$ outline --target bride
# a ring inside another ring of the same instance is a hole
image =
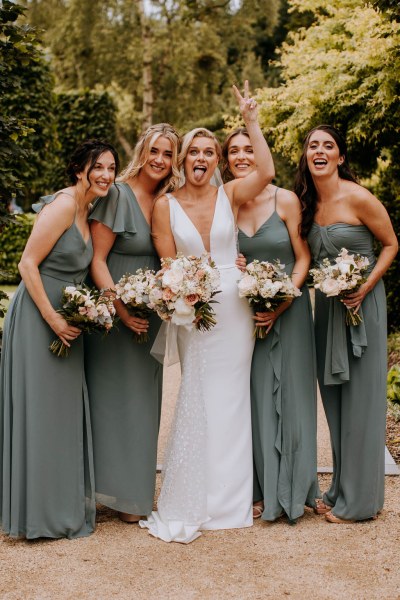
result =
[[[250,408],[250,369],[254,341],[252,314],[246,300],[238,297],[237,282],[241,274],[235,266],[237,253],[236,236],[236,218],[239,206],[260,193],[274,176],[273,160],[258,123],[256,102],[249,95],[247,80],[243,97],[234,85],[233,89],[253,147],[257,168],[243,179],[237,179],[217,188],[209,183],[220,160],[220,146],[214,135],[205,128],[194,129],[184,136],[179,160],[185,175],[185,183],[174,195],[168,194],[160,198],[155,205],[152,220],[152,233],[155,246],[160,258],[175,257],[177,253],[198,256],[208,251],[219,269],[221,284],[215,307],[217,325],[208,333],[176,327],[182,378],[174,419],[167,448],[163,474],[163,482],[157,510],[139,524],[153,535],[165,541],[189,543],[201,535],[199,531],[247,527],[252,525],[252,475],[253,471]],[[170,326],[168,335],[170,339],[175,326]]]

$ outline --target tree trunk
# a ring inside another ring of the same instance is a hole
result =
[[[138,0],[137,4],[140,16],[142,44],[143,50],[143,57],[142,66],[143,72],[142,76],[143,80],[143,99],[142,116],[142,131],[146,130],[152,123],[153,117],[153,93],[152,70],[152,47],[151,30],[148,18],[145,13],[143,0]]]

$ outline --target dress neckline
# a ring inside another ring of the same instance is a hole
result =
[[[220,195],[220,190],[222,186],[221,185],[218,189],[215,203],[213,216],[212,218],[211,225],[209,233],[210,246],[210,250],[206,249],[203,238],[199,231],[190,217],[181,205],[179,201],[176,197],[171,194],[168,195],[173,198],[180,209],[192,226],[194,230],[195,230],[201,241],[205,252],[211,255],[211,236],[215,220],[217,210],[217,206],[219,201]]]
[[[260,232],[263,227],[267,225],[272,218],[276,215],[278,216],[279,220],[283,222],[281,218],[275,209],[271,214],[258,228],[254,233],[253,235],[248,235],[244,230],[239,227],[238,226],[239,231],[249,239],[253,238]]]
[[[151,225],[147,220],[140,205],[134,192],[130,185],[126,182],[119,182],[125,185],[128,189],[130,194],[134,201],[139,211],[141,216],[146,224],[149,230],[151,229]]]
[[[321,225],[315,221],[313,221],[313,225],[314,225],[322,229],[323,229],[335,226],[340,225],[351,227],[361,227],[365,228],[366,226],[363,224],[352,224],[344,222],[337,222],[325,225]]]

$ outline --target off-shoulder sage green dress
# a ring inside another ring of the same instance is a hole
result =
[[[302,289],[302,296],[295,299],[290,307],[278,319],[265,339],[256,341],[253,355],[251,375],[251,394],[254,468],[254,501],[264,500],[263,520],[274,521],[284,512],[291,521],[303,515],[305,505],[313,506],[318,495],[316,436],[317,429],[316,410],[316,372],[314,338],[311,306],[308,289],[305,285]],[[239,229],[239,246],[248,263],[254,260],[267,261],[278,259],[285,265],[285,271],[291,275],[295,259],[286,225],[276,210],[251,238]]]
[[[141,515],[151,514],[155,488],[157,444],[161,404],[162,382],[162,366],[149,353],[160,325],[160,321],[157,316],[152,316],[149,327],[150,341],[142,344],[135,342],[133,334],[120,320],[107,337],[91,335],[85,337],[85,356],[93,435],[96,493],[98,502],[122,512]],[[129,185],[124,182],[112,186],[107,197],[98,199],[90,218],[106,225],[117,235],[107,260],[108,267],[115,283],[125,273],[135,273],[138,268],[160,269],[160,264],[151,240],[149,226]]]
[[[74,538],[88,535],[93,532],[95,524],[95,510],[92,444],[87,391],[84,372],[83,337],[78,337],[72,344],[70,357],[60,358],[49,352],[49,346],[56,336],[41,316],[22,281],[14,295],[5,319],[2,352],[0,390],[0,501],[2,529],[12,537],[24,536],[29,539],[41,537],[56,538]],[[58,240],[51,251],[39,266],[40,275],[46,292],[54,309],[59,307],[63,287],[80,283],[85,279],[92,256],[91,240],[85,241],[75,223]],[[42,198],[42,203],[33,207],[38,213],[44,205],[55,200],[57,194]]]
[[[328,298],[316,289],[315,325],[318,377],[323,402],[330,431],[333,455],[333,476],[331,486],[323,498],[325,502],[333,507],[332,514],[344,519],[361,520],[375,516],[381,510],[384,500],[384,466],[386,402],[387,349],[386,299],[383,281],[381,279],[363,301],[360,313],[364,322],[354,328],[345,325],[345,306],[336,298]],[[376,262],[373,250],[373,235],[366,226],[337,223],[323,227],[314,222],[308,238],[314,261],[318,265],[324,258],[335,259],[342,248],[369,257],[371,271]]]

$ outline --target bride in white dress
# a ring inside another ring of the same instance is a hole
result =
[[[248,527],[252,525],[253,472],[250,403],[250,370],[254,342],[252,314],[246,299],[239,299],[237,285],[240,273],[235,264],[237,255],[236,236],[236,216],[240,205],[261,192],[274,176],[273,160],[258,124],[256,102],[248,96],[248,85],[246,81],[244,98],[234,85],[233,89],[249,134],[257,168],[245,178],[232,181],[218,188],[209,183],[220,159],[219,143],[211,132],[199,127],[184,136],[180,157],[185,175],[185,184],[174,194],[161,197],[155,205],[152,222],[153,241],[160,257],[175,257],[177,253],[199,256],[207,250],[220,271],[222,293],[217,294],[215,308],[217,324],[209,333],[178,327],[178,347],[182,373],[182,379],[163,469],[163,482],[157,510],[139,523],[153,535],[165,541],[189,543],[201,535],[199,531]]]

